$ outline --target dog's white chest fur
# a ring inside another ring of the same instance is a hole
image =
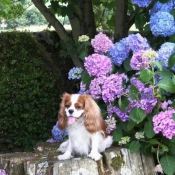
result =
[[[90,144],[91,140],[91,135],[86,129],[84,125],[84,121],[83,117],[81,118],[73,124],[68,126],[68,131],[69,139],[71,140],[72,148],[73,153],[81,155],[86,155],[86,157],[89,153],[91,148]]]

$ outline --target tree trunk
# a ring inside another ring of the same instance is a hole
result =
[[[129,26],[128,22],[127,9],[128,0],[116,0],[115,18],[115,25],[114,38],[114,42],[116,42],[125,37],[128,35]]]
[[[32,0],[32,1],[34,4],[43,15],[46,19],[55,29],[61,39],[65,41],[69,41],[67,40],[71,37],[70,36],[63,26],[56,18],[47,8],[44,4],[42,0]],[[83,64],[81,60],[79,59],[78,59],[77,55],[71,55],[72,60],[75,66],[79,67],[83,67]],[[71,47],[67,47],[67,50],[71,49],[69,48]]]

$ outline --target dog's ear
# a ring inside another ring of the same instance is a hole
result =
[[[106,126],[103,118],[102,117],[99,106],[97,104],[92,98],[90,95],[82,95],[84,96],[85,110],[84,108],[85,112],[85,121],[84,123],[86,128],[90,133],[94,133],[99,131],[106,132]]]
[[[58,114],[58,127],[62,130],[66,128],[67,124],[67,118],[65,110],[65,104],[67,99],[70,98],[70,94],[66,93],[62,96],[62,100],[60,104],[60,108]]]

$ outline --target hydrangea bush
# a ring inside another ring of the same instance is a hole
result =
[[[165,173],[170,174],[175,172],[175,168],[169,169],[166,168],[170,160],[175,161],[175,96],[175,74],[174,70],[175,60],[173,55],[175,46],[174,43],[166,42],[157,50],[155,50],[149,45],[149,41],[140,34],[132,34],[116,43],[115,42],[111,48],[111,44],[109,44],[108,51],[104,51],[100,44],[104,45],[98,41],[100,33],[91,41],[98,43],[98,46],[94,45],[92,46],[98,48],[98,53],[87,56],[84,60],[84,65],[85,69],[81,78],[81,93],[91,94],[101,108],[107,127],[107,132],[113,135],[114,141],[118,143],[118,145],[127,147],[131,152],[138,151],[146,155],[157,155],[157,161],[159,166],[162,167]],[[107,37],[104,35],[103,41]]]

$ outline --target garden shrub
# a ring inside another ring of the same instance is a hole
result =
[[[51,130],[57,119],[57,113],[59,101],[60,88],[56,85],[58,77],[62,77],[59,74],[55,75],[51,68],[45,63],[41,56],[43,51],[31,33],[25,32],[3,32],[0,36],[1,43],[0,48],[1,53],[0,56],[0,64],[1,68],[0,75],[0,135],[0,145],[7,145],[8,149],[18,148],[22,150],[27,151],[31,150],[36,143],[37,142],[44,141],[51,136]]]

